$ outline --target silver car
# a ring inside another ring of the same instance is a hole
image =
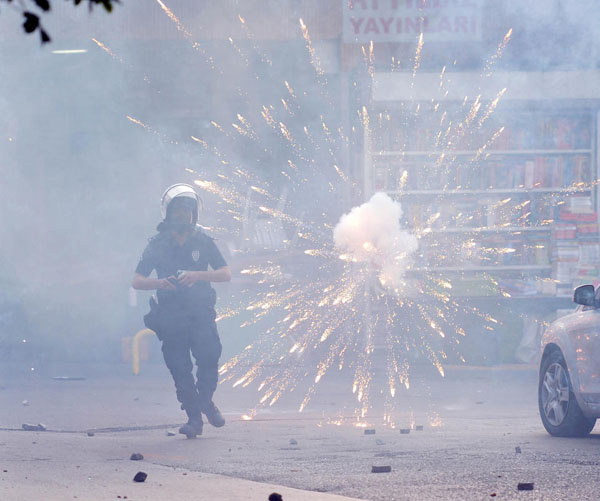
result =
[[[600,286],[596,292],[592,285],[583,285],[574,290],[574,302],[579,305],[574,312],[553,322],[542,336],[542,354],[539,373],[538,396],[539,410],[543,424],[547,431],[554,436],[573,437],[580,437],[588,435],[594,427],[596,420],[600,415]]]

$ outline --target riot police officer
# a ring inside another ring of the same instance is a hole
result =
[[[201,434],[203,426],[202,412],[213,426],[222,427],[225,421],[212,399],[218,381],[218,362],[221,352],[221,345],[215,321],[216,294],[209,282],[231,281],[231,271],[213,240],[196,225],[201,202],[192,186],[185,184],[176,184],[168,188],[162,196],[161,207],[162,222],[157,227],[158,233],[150,239],[137,266],[132,282],[133,288],[143,290],[157,290],[156,297],[150,298],[151,310],[144,318],[147,327],[155,331],[162,344],[162,350],[166,364],[172,375],[175,385],[177,397],[188,417],[188,422],[178,430],[189,438]],[[196,380],[193,375],[193,366],[190,354],[194,357],[197,367]],[[154,269],[158,278],[148,278]]]

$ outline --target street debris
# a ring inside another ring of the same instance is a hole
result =
[[[372,435],[376,434],[376,430],[374,429],[365,429],[364,432],[365,435]]]
[[[387,473],[391,472],[391,466],[387,465],[385,466],[372,466],[372,473]]]
[[[23,406],[29,406],[29,401],[27,400],[23,400],[22,403]]]
[[[147,477],[147,473],[140,471],[134,476],[133,481],[138,482],[145,482],[145,481]]]
[[[166,434],[168,436],[176,436],[176,433],[175,433],[171,431],[167,431]]]
[[[95,433],[90,431],[88,433],[87,431],[87,436],[90,437],[96,436],[95,435]]]
[[[36,425],[32,424],[28,424],[26,423],[22,425],[22,429],[26,431],[46,431],[46,429],[47,429],[45,425],[40,423]]]
[[[283,498],[281,494],[274,492],[273,493],[269,495],[268,501],[283,501]]]
[[[529,491],[534,490],[534,483],[532,482],[530,483],[518,483],[517,489],[520,491]]]
[[[137,461],[145,459],[141,453],[132,453],[130,457],[130,460]]]
[[[410,433],[410,429],[408,428],[406,429],[400,429],[400,433],[403,434],[408,434]]]
[[[379,445],[384,445],[384,442],[380,439],[376,439],[376,444]]]
[[[521,447],[520,446],[516,446],[515,449],[515,453],[520,454],[522,453]]]
[[[296,439],[292,438],[289,441],[289,445],[293,446],[298,445],[298,443]]]

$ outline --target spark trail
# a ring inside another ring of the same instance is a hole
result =
[[[462,276],[455,271],[468,255],[487,263],[498,264],[518,253],[501,238],[526,229],[531,210],[524,202],[495,194],[487,204],[447,211],[443,201],[468,187],[475,175],[460,181],[454,169],[480,169],[484,158],[503,135],[503,126],[494,119],[506,88],[488,102],[477,89],[458,106],[444,102],[448,84],[445,66],[441,71],[438,100],[427,103],[409,102],[398,110],[376,110],[360,101],[354,112],[355,126],[369,138],[388,137],[386,148],[374,144],[374,170],[397,171],[394,197],[401,198],[405,214],[396,201],[382,194],[354,209],[345,194],[356,187],[356,173],[343,161],[342,148],[347,138],[330,117],[317,113],[318,119],[309,124],[299,119],[308,106],[306,90],[289,75],[272,77],[281,94],[234,113],[237,121],[212,119],[213,136],[192,135],[193,145],[203,152],[206,167],[193,165],[187,173],[207,202],[219,208],[213,228],[224,228],[220,236],[236,243],[236,256],[250,262],[239,274],[246,282],[237,302],[219,311],[219,322],[236,322],[236,328],[260,331],[244,349],[220,368],[221,382],[257,391],[257,406],[244,417],[250,420],[263,406],[272,406],[293,394],[299,411],[307,410],[323,384],[338,373],[355,401],[354,417],[363,421],[375,407],[380,390],[385,390],[385,420],[392,424],[403,394],[411,388],[411,367],[416,356],[427,360],[443,378],[446,359],[465,361],[460,344],[470,332],[465,324],[474,319],[492,336],[502,321],[459,297]],[[300,36],[304,39],[310,68],[323,109],[332,109],[326,81],[304,21],[300,20]],[[242,163],[244,148],[248,144],[272,155],[273,170],[286,173],[275,181],[258,168]],[[274,72],[280,61],[259,48],[244,18],[238,18],[260,62]],[[411,191],[437,191],[421,214],[414,215]],[[484,269],[477,285],[496,294],[506,294],[498,280]],[[372,43],[364,51],[367,81],[375,77],[375,48]],[[418,41],[412,69],[413,85],[420,67],[424,43],[422,35]],[[161,0],[156,1],[191,43],[192,36]],[[511,36],[509,31],[484,71],[491,71]],[[248,68],[248,55],[229,39],[242,68]],[[596,181],[586,179],[564,189],[583,190]],[[488,210],[500,216],[492,227],[482,220]],[[297,195],[294,201],[281,195],[283,184]],[[501,242],[485,243],[478,236],[489,233]],[[131,116],[128,120],[152,133],[154,129]],[[557,204],[556,193],[539,198]],[[317,182],[329,187],[317,195]],[[222,78],[222,69],[217,67],[214,78]],[[415,151],[433,152],[420,158]],[[441,424],[437,415],[431,423]],[[276,158],[277,148],[285,152]],[[516,217],[516,223],[502,219]],[[296,203],[300,197],[309,203]]]

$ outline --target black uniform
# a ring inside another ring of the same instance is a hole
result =
[[[166,364],[173,376],[178,398],[190,419],[201,419],[200,413],[210,405],[218,380],[218,362],[222,349],[215,321],[215,313],[216,293],[208,281],[198,281],[190,287],[177,285],[177,289],[173,291],[162,289],[157,290],[158,305],[145,320],[148,327],[155,331],[162,344],[162,350]],[[211,238],[197,229],[180,246],[168,231],[164,231],[151,238],[136,269],[136,273],[147,277],[155,269],[159,279],[177,275],[179,271],[188,270],[195,271],[199,270],[206,271],[209,264],[214,271],[227,265],[222,255]],[[190,356],[190,350],[197,363],[196,383],[192,374],[193,366]]]

